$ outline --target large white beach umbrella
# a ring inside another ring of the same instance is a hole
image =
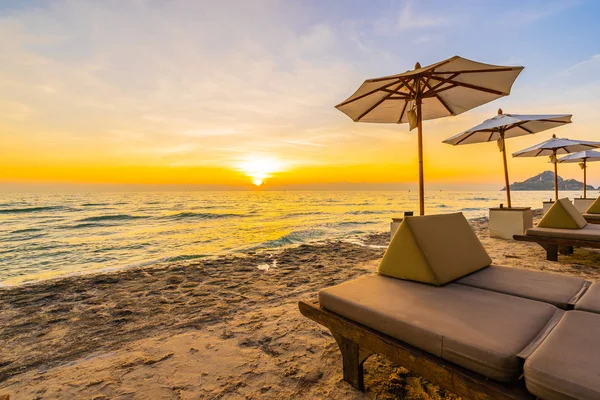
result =
[[[508,208],[511,208],[510,182],[509,180],[505,144],[505,139],[536,133],[566,124],[571,123],[572,114],[533,115],[523,114],[504,114],[500,108],[497,115],[472,128],[451,137],[442,142],[453,145],[460,145],[496,141],[503,157],[504,173]]]
[[[558,185],[557,162],[558,164],[557,154],[565,154],[588,150],[594,148],[600,147],[600,142],[576,140],[572,140],[565,138],[557,138],[554,134],[551,139],[517,152],[513,153],[513,157],[526,157],[549,156],[551,161],[554,165],[554,178],[555,200],[558,200]]]
[[[387,123],[409,123],[411,129],[418,127],[419,196],[420,214],[424,215],[424,202],[422,132],[422,121],[460,114],[471,109],[509,94],[514,81],[524,67],[499,66],[480,63],[456,56],[422,68],[418,62],[414,69],[400,74],[366,80],[355,93],[336,107],[356,122]]]
[[[586,169],[587,171],[587,162],[600,161],[600,152],[590,150],[586,150],[571,154],[570,154],[559,159],[558,160],[559,163],[578,163],[583,170],[584,181],[583,192],[583,199],[587,198],[586,196],[587,176]]]

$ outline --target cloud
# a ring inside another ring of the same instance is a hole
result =
[[[582,79],[600,80],[600,54],[595,54],[588,59],[578,62],[571,66],[563,70],[555,75],[560,78],[576,77]]]
[[[416,13],[413,9],[413,1],[408,0],[401,12],[397,21],[397,24],[400,29],[406,30],[413,29],[436,28],[448,26],[452,25],[455,21],[451,17],[431,14],[427,11],[421,10]]]
[[[191,137],[202,139],[202,149],[196,150],[196,158],[213,157],[211,148],[219,148],[224,137],[231,137],[231,147],[251,149],[272,148],[276,138],[297,136],[299,130],[320,125],[334,113],[332,105],[347,94],[348,82],[359,82],[358,75],[337,50],[339,33],[327,23],[321,22],[292,29],[282,18],[284,6],[272,1],[240,2],[234,3],[173,1],[167,7],[161,2],[124,1],[90,2],[58,1],[47,9],[25,9],[0,18],[3,69],[0,73],[0,101],[9,117],[22,119],[33,132],[31,140],[41,133],[38,129],[43,125],[45,134],[52,132],[64,138],[78,138],[95,146],[86,146],[83,150],[101,152],[104,141],[106,154],[118,154],[123,157],[144,150],[160,149],[162,142],[176,147],[178,141],[187,141]],[[227,150],[217,150],[225,160]],[[118,152],[108,145],[119,145]],[[156,150],[159,157],[164,151]]]
[[[529,4],[525,3],[518,8],[505,13],[500,20],[513,24],[533,23],[554,16],[578,5],[582,2],[578,0],[560,0],[558,1],[535,1]]]

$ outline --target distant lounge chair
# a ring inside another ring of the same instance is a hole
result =
[[[493,266],[490,259],[462,214],[405,217],[384,256],[376,274],[356,279],[322,290],[317,301],[299,301],[299,307],[302,314],[328,328],[332,333],[342,353],[344,380],[360,390],[364,390],[363,363],[373,353],[381,354],[434,383],[466,399],[533,399],[537,396],[547,399],[600,399],[600,348],[594,341],[591,349],[582,348],[600,335],[600,315],[588,312],[600,307],[600,282],[597,287],[579,278]],[[563,365],[578,373],[561,372]]]
[[[600,197],[598,197],[590,206],[583,215],[583,216],[588,223],[593,224],[600,224]]]
[[[557,201],[548,211],[536,227],[528,229],[525,235],[513,235],[514,240],[533,242],[540,244],[546,251],[548,260],[557,261],[559,252],[566,255],[573,254],[573,247],[600,248],[600,226],[588,223],[584,217],[580,214],[569,200],[565,198]]]

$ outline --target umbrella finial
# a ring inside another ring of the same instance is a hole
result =
[[[503,111],[500,107],[498,110],[498,115],[502,115],[503,113]]]
[[[556,135],[554,134],[553,133],[552,138],[556,138]]]
[[[416,62],[414,69],[417,70],[415,69],[419,69],[421,68],[421,64],[418,62]]]

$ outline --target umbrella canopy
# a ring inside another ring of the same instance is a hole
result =
[[[524,67],[510,67],[485,64],[455,56],[446,60],[424,67],[417,63],[414,70],[395,75],[366,80],[355,93],[336,107],[356,122],[387,123],[410,123],[410,130],[418,126],[419,186],[420,214],[424,215],[423,161],[422,148],[422,121],[460,114],[468,110],[509,94],[514,81]]]
[[[576,140],[572,140],[565,138],[557,138],[554,134],[551,139],[517,152],[513,153],[513,157],[526,157],[549,156],[551,161],[554,165],[554,175],[555,199],[558,200],[557,165],[558,161],[556,157],[557,154],[565,154],[583,151],[600,147],[600,142]]]
[[[451,137],[442,142],[453,145],[458,145],[496,141],[503,156],[504,170],[506,191],[508,207],[511,207],[510,185],[508,174],[505,145],[505,139],[531,134],[554,128],[566,124],[571,123],[571,114],[532,115],[524,114],[504,114],[500,108],[497,115],[476,126]]]
[[[496,141],[502,138],[506,139],[536,133],[566,124],[571,123],[572,114],[566,114],[531,115],[523,114],[504,114],[500,108],[497,115],[472,128],[462,132],[443,141],[445,143],[455,145]]]
[[[579,163],[583,171],[584,178],[583,193],[583,199],[587,198],[587,162],[600,161],[600,152],[590,150],[587,150],[571,154],[558,159],[558,163]]]
[[[559,163],[576,163],[584,161],[600,161],[600,152],[591,150],[581,151],[576,153],[570,154],[559,159],[558,160]]]
[[[525,149],[513,153],[513,157],[526,157],[549,156],[578,152],[600,147],[600,142],[573,140],[565,138],[557,138],[554,134],[551,139]]]

